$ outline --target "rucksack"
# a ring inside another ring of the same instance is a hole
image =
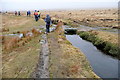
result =
[[[46,18],[47,25],[48,24],[50,24],[51,19],[50,18]]]
[[[34,15],[38,15],[37,11],[36,13],[35,11]]]

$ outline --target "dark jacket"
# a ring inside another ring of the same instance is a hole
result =
[[[47,15],[45,19],[46,25],[50,25],[51,23],[51,19],[49,15]]]

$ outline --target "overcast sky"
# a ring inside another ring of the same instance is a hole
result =
[[[5,11],[8,10],[14,11],[15,10],[33,10],[37,9],[41,10],[50,9],[84,9],[88,8],[86,9],[91,8],[117,8],[118,6],[118,1],[120,0],[1,0],[0,5],[1,9]]]

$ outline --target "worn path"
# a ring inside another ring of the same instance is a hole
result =
[[[41,42],[40,40],[40,44],[42,45],[41,51],[39,57],[39,59],[35,72],[32,73],[32,77],[35,78],[49,78],[49,73],[48,69],[49,65],[49,50],[48,45],[47,36],[48,35],[44,34],[42,36]],[[50,33],[51,32],[55,30],[55,27],[51,27],[50,29]],[[42,26],[40,27],[45,29],[45,26]]]
[[[33,74],[32,77],[35,78],[49,78],[49,76],[48,65],[49,58],[48,54],[49,56],[48,52],[49,54],[48,43],[46,34],[43,34],[42,36],[42,40],[40,42],[42,46],[39,58],[39,60],[36,70]]]

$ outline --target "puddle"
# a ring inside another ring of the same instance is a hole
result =
[[[1,36],[16,36],[20,38],[24,37],[23,36],[22,32],[21,34],[12,34],[0,35]]]
[[[1,36],[16,36],[20,38],[24,37],[23,33],[17,33],[19,34],[15,33],[17,34],[10,34],[0,35]],[[26,36],[33,36],[33,33],[32,32],[28,32],[27,34],[26,32]],[[43,30],[36,29],[37,31],[41,33],[42,31]]]

